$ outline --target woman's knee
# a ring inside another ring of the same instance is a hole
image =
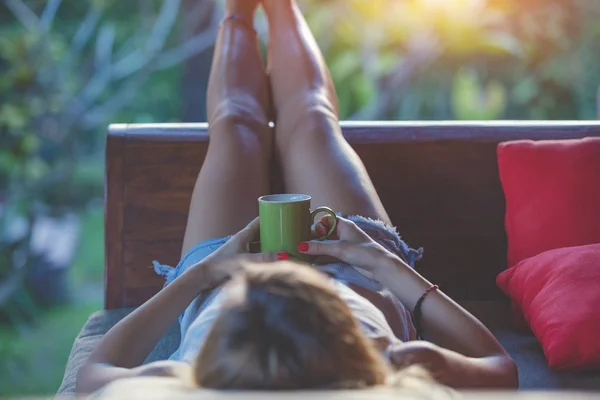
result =
[[[283,147],[295,147],[302,146],[302,143],[307,143],[311,146],[315,145],[319,146],[323,146],[330,142],[335,135],[341,134],[339,120],[332,106],[329,102],[315,102],[304,107],[293,110],[287,118],[283,119],[278,116],[276,127],[276,137],[278,146]]]
[[[221,123],[242,125],[255,130],[259,131],[269,126],[268,110],[254,97],[246,93],[241,94],[232,94],[217,104],[213,107],[208,119],[210,124],[213,125]]]
[[[263,108],[256,102],[233,98],[222,102],[216,107],[214,112],[210,119],[209,131],[210,129],[211,142],[226,142],[230,144],[254,147],[259,146],[261,150],[266,152],[270,151],[272,139],[272,131],[269,125],[269,121]]]

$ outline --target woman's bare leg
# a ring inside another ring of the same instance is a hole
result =
[[[313,197],[313,207],[325,205],[345,214],[359,214],[389,222],[389,218],[360,159],[344,138],[339,125],[337,98],[332,80],[319,48],[295,1],[291,0],[262,0],[270,24],[269,45],[269,71],[276,114],[275,135],[276,151],[283,173],[287,191],[308,194]]]
[[[269,166],[272,156],[273,140],[272,131],[268,124],[270,90],[264,66],[259,54],[257,38],[252,30],[254,14],[259,0],[227,0],[227,13],[237,17],[225,19],[218,36],[209,83],[207,98],[207,112],[209,125],[210,141],[208,152],[194,188],[182,250],[182,255],[201,241],[233,234],[245,227],[258,213],[257,198],[269,192]]]

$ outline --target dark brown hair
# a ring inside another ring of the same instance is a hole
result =
[[[391,371],[381,355],[363,333],[348,307],[329,283],[320,273],[306,266],[290,262],[283,262],[270,265],[254,265],[227,287],[229,294],[228,301],[217,319],[197,357],[194,370],[196,382],[200,387],[218,389],[285,390],[320,388],[351,388],[366,387],[384,384]]]

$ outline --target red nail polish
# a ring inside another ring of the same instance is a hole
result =
[[[298,244],[298,250],[302,252],[305,252],[309,250],[309,244],[305,242],[303,242]]]
[[[286,252],[281,252],[277,254],[277,256],[278,260],[282,261],[289,260],[289,254]]]
[[[324,226],[320,225],[319,225],[317,229],[317,233],[322,236],[327,234],[327,231]]]

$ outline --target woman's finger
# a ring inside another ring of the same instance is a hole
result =
[[[313,238],[322,238],[326,236],[330,231],[334,224],[334,218],[330,215],[325,215],[320,218],[313,226],[311,230],[311,234]],[[335,231],[327,238],[332,239],[337,239],[337,232]]]
[[[250,244],[258,239],[260,234],[260,222],[258,217],[253,220],[243,229],[235,235],[232,239],[235,240],[239,247],[246,251],[250,251]]]
[[[319,221],[312,227],[311,232],[312,237],[316,238],[320,238],[324,236],[329,232],[330,228],[328,228],[320,221]]]
[[[304,254],[312,255],[329,256],[339,258],[343,253],[344,248],[346,245],[345,243],[338,241],[311,241],[309,242],[303,242],[298,245],[298,251]]]
[[[318,222],[319,223],[328,231],[334,224],[334,220],[332,216],[328,214],[321,217]]]
[[[260,227],[260,222],[259,217],[257,217],[249,223],[244,229],[242,232],[244,232],[249,235],[251,236],[256,234],[259,233]]]

